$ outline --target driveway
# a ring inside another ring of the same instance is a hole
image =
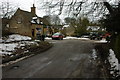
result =
[[[54,46],[50,49],[47,51],[31,57],[13,64],[10,65],[3,68],[3,78],[101,78],[105,77],[104,74],[94,61],[93,62],[91,58],[93,51],[94,47],[94,43],[92,41],[86,40],[47,40],[50,42],[54,44]]]

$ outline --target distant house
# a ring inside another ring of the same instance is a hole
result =
[[[105,31],[105,29],[99,26],[88,26],[87,29],[87,31]]]
[[[46,33],[46,29],[47,31],[46,26],[47,25],[48,25],[46,20],[45,20],[42,18],[37,16],[36,13],[36,6],[35,8],[34,3],[32,8],[31,6],[31,12],[26,11],[22,10],[19,8],[17,10],[14,15],[13,15],[9,21],[9,25],[8,23],[9,27],[9,32],[14,33],[20,34],[23,35],[29,36],[33,38],[36,38],[36,34],[39,33],[42,35],[42,34]]]
[[[63,25],[51,25],[51,26],[53,33],[60,32],[61,32]]]
[[[63,33],[68,36],[70,36],[74,35],[75,31],[75,28],[70,26],[71,25],[64,25],[63,28]]]

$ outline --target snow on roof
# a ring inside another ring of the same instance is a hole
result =
[[[40,17],[33,17],[31,21],[31,23],[36,24],[43,24],[43,22],[38,18]]]
[[[43,24],[43,22],[39,22],[42,24]]]
[[[32,17],[32,19],[37,19],[39,17]]]
[[[32,23],[36,23],[33,19],[31,22]]]
[[[37,20],[37,24],[40,24],[40,20],[38,18]]]

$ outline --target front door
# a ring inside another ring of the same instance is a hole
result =
[[[32,29],[32,37],[36,36],[35,35],[35,31],[36,30]]]

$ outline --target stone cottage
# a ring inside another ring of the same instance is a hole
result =
[[[24,35],[29,36],[33,38],[36,38],[36,35],[37,33],[44,34],[47,32],[46,25],[48,25],[47,22],[47,20],[45,20],[42,18],[37,16],[36,13],[36,6],[35,8],[34,3],[32,8],[31,6],[31,12],[28,12],[23,10],[22,11],[19,7],[13,16],[11,18],[9,22],[9,30],[12,34],[13,33]]]

